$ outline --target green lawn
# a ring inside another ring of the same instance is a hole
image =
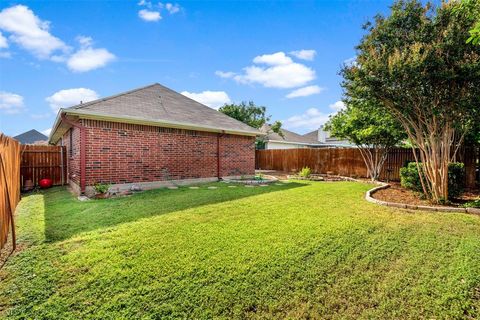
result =
[[[230,188],[220,182],[215,190],[202,189],[155,190],[124,198],[79,202],[66,191],[58,188],[25,197],[17,210],[18,235],[22,252],[11,257],[0,273],[0,317],[46,319],[193,318],[318,318],[447,319],[480,317],[480,217],[473,215],[398,211],[363,201],[364,192],[372,186],[350,182],[325,183],[294,182],[278,186],[248,188],[244,187]]]

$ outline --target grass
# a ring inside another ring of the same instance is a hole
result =
[[[364,192],[371,186],[350,182],[296,182],[279,186],[227,188],[226,184],[217,184],[218,190],[188,189],[149,191],[126,198],[79,202],[62,188],[24,197],[17,212],[18,233],[24,250],[10,258],[0,274],[0,316],[7,318],[65,319],[178,318],[323,318],[472,319],[480,317],[480,216],[451,213],[404,212],[368,203],[363,200]]]

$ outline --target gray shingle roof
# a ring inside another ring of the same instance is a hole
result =
[[[22,144],[31,144],[42,141],[47,141],[48,137],[38,131],[34,129],[28,131],[18,135],[14,137],[13,138],[20,142]]]
[[[303,137],[307,139],[311,142],[314,143],[318,143],[318,129],[311,132],[304,134]]]
[[[281,131],[283,133],[283,137],[281,136],[277,133],[271,132],[266,135],[265,140],[269,141],[276,140],[274,141],[279,141],[297,143],[312,143],[312,141],[307,138],[303,136],[288,130],[282,128]],[[266,124],[264,124],[260,130],[261,131],[265,133],[266,133],[270,130],[270,126]]]
[[[177,125],[201,129],[223,131],[240,134],[261,135],[260,131],[226,115],[159,84],[156,83],[151,85],[97,100],[77,105],[69,108],[61,109],[60,112],[80,116],[85,115],[102,117],[103,116],[123,119],[127,122],[132,119],[140,121],[144,120],[152,123],[153,126],[157,121],[159,126]]]
[[[305,134],[302,136],[309,140],[313,143],[328,145],[347,146],[355,146],[355,145],[346,140],[340,139],[329,135],[328,131],[327,133],[327,137],[325,142],[323,143],[318,141],[318,133],[319,129],[318,129],[311,132]]]

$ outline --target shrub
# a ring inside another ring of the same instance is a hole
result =
[[[423,192],[423,190],[420,179],[417,166],[415,162],[410,162],[406,164],[406,166],[401,168],[400,171],[401,186],[407,189],[414,190],[412,191],[419,192]]]
[[[448,184],[449,198],[454,198],[459,196],[464,191],[465,181],[465,168],[463,163],[454,162],[449,164],[448,169]]]
[[[299,173],[299,176],[306,178],[310,177],[311,173],[311,169],[308,167],[303,167]]]
[[[101,183],[96,183],[98,184],[95,184],[94,188],[97,193],[103,194],[107,193],[110,187],[110,185]]]
[[[260,174],[255,175],[254,180],[260,181],[264,180],[264,175],[262,173],[258,173]]]
[[[464,204],[464,207],[467,208],[480,208],[480,198],[472,201],[470,201]]]
[[[464,189],[465,173],[464,164],[455,162],[456,163],[450,163],[448,169],[448,183],[449,199],[454,198],[458,196],[462,193]],[[409,189],[413,191],[423,193],[423,189],[420,181],[420,177],[418,171],[417,166],[415,162],[409,162],[407,166],[400,169],[400,173],[401,183],[402,187]]]

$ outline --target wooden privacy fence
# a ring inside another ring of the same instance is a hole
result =
[[[22,145],[21,148],[21,179],[20,179],[22,188],[24,187],[26,182],[29,180],[36,186],[41,179],[46,178],[52,179],[54,185],[63,185],[66,180],[67,169],[66,164],[66,154],[64,146],[27,145]]]
[[[10,229],[12,232],[12,237],[13,249],[15,249],[15,240],[14,215],[15,209],[20,199],[20,145],[17,141],[6,136],[0,133],[0,249],[3,249],[8,239],[9,231]]]
[[[338,175],[353,177],[367,177],[367,170],[361,154],[357,148],[305,148],[301,149],[256,150],[256,169],[275,170],[286,172],[298,171],[304,167],[310,167],[314,173],[330,173]],[[400,181],[399,170],[408,161],[414,161],[413,150],[404,148],[395,148],[390,151],[383,167],[380,177],[381,180]],[[475,182],[475,174],[478,163],[478,148],[465,148],[460,151],[457,161],[465,162],[467,177],[467,186],[474,186]]]

